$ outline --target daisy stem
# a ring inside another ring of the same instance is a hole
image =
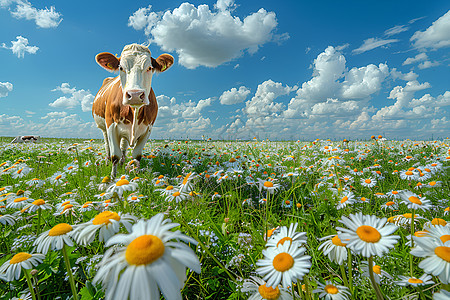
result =
[[[353,294],[352,271],[352,258],[351,251],[348,251],[348,270],[349,286],[350,292]]]
[[[29,270],[23,269],[27,282],[28,286],[29,289],[33,300],[36,300],[36,297],[34,289],[32,284],[30,275]]]
[[[311,299],[311,293],[309,287],[310,289],[310,284],[308,275],[305,275],[304,279],[305,281],[305,290],[307,297],[307,299]]]
[[[369,259],[369,273],[371,282],[374,288],[376,294],[377,300],[382,300],[384,299],[381,291],[378,285],[375,280],[374,276],[373,267],[373,256],[370,256]]]
[[[38,214],[37,227],[37,234],[38,236],[41,232],[40,222],[41,218],[41,210],[42,210],[39,206],[38,210]]]
[[[76,289],[75,284],[74,278],[72,273],[69,259],[67,251],[69,251],[64,243],[62,250],[62,251],[64,258],[66,269],[69,277],[69,281],[74,300],[78,300],[78,294]]]
[[[299,279],[297,279],[297,287],[298,293],[300,297],[300,299],[304,300],[302,299],[304,299],[303,296],[302,285]],[[293,294],[294,296],[294,292],[293,290]]]
[[[345,286],[350,288],[348,282],[345,270],[344,265],[340,265],[340,268],[342,276]]]
[[[415,230],[414,225],[415,209],[412,210],[411,221],[411,240],[410,238],[411,244],[411,250],[414,246],[414,242],[413,238]],[[414,255],[410,254],[410,276],[413,277],[413,256]]]

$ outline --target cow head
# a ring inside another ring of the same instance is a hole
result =
[[[135,107],[140,107],[149,104],[149,97],[151,89],[152,76],[156,72],[163,72],[172,66],[174,60],[172,56],[168,54],[162,54],[156,59],[152,58],[150,50],[144,46],[135,44],[125,46],[119,58],[110,53],[104,52],[97,55],[96,58],[97,63],[105,69],[112,72],[119,70],[120,74],[120,79],[123,95],[123,105],[129,105]]]

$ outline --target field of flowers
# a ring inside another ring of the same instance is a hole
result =
[[[106,160],[103,142],[98,140],[45,139],[39,144],[10,144],[8,139],[2,138],[0,150],[0,299],[161,299],[283,299],[450,299],[450,175],[450,141],[390,141],[379,136],[365,141],[341,141],[317,140],[313,142],[231,141],[152,141],[147,143],[139,169],[127,158],[123,166],[118,167],[118,178],[108,178],[112,167]]]

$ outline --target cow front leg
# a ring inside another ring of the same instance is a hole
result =
[[[141,136],[139,137],[137,142],[132,152],[133,161],[134,161],[138,170],[140,167],[140,161],[142,157],[142,152],[149,137],[151,132],[151,127],[149,127],[145,133]]]
[[[120,163],[122,166],[126,159],[126,152],[129,146],[128,140],[124,138],[122,138],[120,143],[120,147],[122,154],[120,161]]]
[[[114,123],[113,122],[107,130],[108,139],[111,157],[112,166],[111,177],[111,178],[115,178],[117,173],[117,165],[119,161],[122,154],[120,147],[119,130],[118,132],[117,124]]]

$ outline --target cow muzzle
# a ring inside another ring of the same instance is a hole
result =
[[[130,90],[126,91],[124,96],[123,103],[124,105],[137,106],[141,106],[145,104],[146,104],[146,100],[145,91],[143,90],[139,90],[135,89],[137,90]]]

